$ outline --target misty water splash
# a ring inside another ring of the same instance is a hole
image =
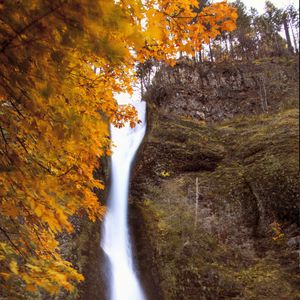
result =
[[[109,288],[110,300],[144,300],[145,298],[134,269],[128,226],[127,212],[128,208],[128,194],[130,174],[130,168],[137,150],[144,136],[146,128],[145,121],[145,101],[134,104],[138,111],[142,123],[133,128],[127,126],[120,129],[111,126],[111,136],[113,144],[115,145],[111,159],[112,163],[111,176],[112,180],[108,203],[108,211],[105,217],[103,225],[103,235],[101,245],[109,260],[110,269]]]

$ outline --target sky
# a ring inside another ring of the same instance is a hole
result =
[[[250,7],[253,7],[257,9],[259,13],[262,13],[264,10],[265,1],[263,0],[242,0],[242,1],[250,10]],[[299,1],[297,0],[271,0],[271,1],[275,6],[279,8],[283,8],[291,4],[292,4],[297,8],[299,9]],[[230,2],[230,0],[227,1]]]

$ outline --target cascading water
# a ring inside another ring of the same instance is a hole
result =
[[[108,201],[108,211],[105,217],[103,225],[103,235],[101,245],[109,260],[110,270],[109,288],[110,300],[144,300],[145,297],[134,270],[128,227],[127,213],[128,201],[128,194],[130,174],[130,168],[136,152],[144,136],[146,128],[145,121],[145,109],[146,111],[145,101],[134,104],[139,113],[139,117],[142,123],[131,129],[128,125],[120,129],[111,126],[111,136],[113,144],[115,145],[111,159],[112,165],[111,178],[112,176],[111,188]]]

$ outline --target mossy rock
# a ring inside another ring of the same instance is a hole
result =
[[[157,115],[152,118],[152,124],[137,160],[132,185],[131,201],[135,211],[144,222],[143,232],[145,244],[139,245],[137,252],[141,270],[147,271],[142,261],[147,262],[160,280],[161,299],[298,299],[300,295],[296,248],[289,246],[292,239],[300,236],[299,223],[299,184],[298,109],[291,109],[270,114],[246,117],[242,116],[211,125],[172,115]],[[199,182],[198,191],[198,209],[196,214],[195,181],[197,177]],[[271,225],[276,223],[282,235],[277,236]],[[139,254],[142,247],[151,249],[151,257],[147,257],[147,251]]]

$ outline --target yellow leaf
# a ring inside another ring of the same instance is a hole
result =
[[[16,261],[11,261],[9,265],[10,269],[14,274],[18,274],[18,266]]]

